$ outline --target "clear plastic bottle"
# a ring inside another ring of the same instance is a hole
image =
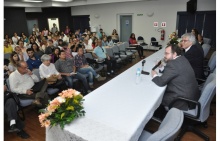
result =
[[[140,74],[141,76],[141,71],[139,67],[136,72],[136,84],[139,84],[141,81],[141,77]]]

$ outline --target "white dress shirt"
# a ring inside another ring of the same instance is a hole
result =
[[[85,49],[93,49],[92,45],[88,44],[85,44],[84,42]]]
[[[22,94],[26,94],[26,92],[27,90],[32,88],[34,86],[35,82],[39,82],[39,78],[34,74],[30,75],[26,74],[23,75],[18,72],[18,70],[16,70],[10,74],[9,78],[9,82],[11,91],[17,93]]]
[[[43,79],[43,78],[47,78],[51,76],[53,74],[54,74],[58,75],[59,73],[56,69],[54,64],[52,63],[51,62],[49,66],[47,66],[42,63],[39,68],[40,77]]]

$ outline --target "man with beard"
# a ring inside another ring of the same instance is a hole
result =
[[[164,94],[162,102],[162,106],[169,106],[169,105],[174,99],[178,97],[182,97],[193,100],[197,101],[199,97],[199,93],[198,86],[195,76],[195,74],[189,62],[185,57],[186,56],[181,56],[181,52],[180,48],[176,45],[168,45],[165,50],[165,54],[164,59],[167,64],[164,68],[163,74],[160,76],[158,76],[156,71],[152,70],[151,74],[153,78],[152,81],[157,85],[161,87],[167,85],[167,87]],[[188,105],[187,103],[180,101],[179,101],[174,104],[174,108],[175,107],[181,110],[185,110],[193,108],[193,105]]]

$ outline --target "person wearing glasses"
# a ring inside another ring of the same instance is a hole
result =
[[[184,51],[183,55],[185,56],[190,63],[195,73],[196,78],[204,79],[205,76],[204,75],[203,65],[204,57],[204,53],[202,48],[196,45],[196,39],[194,34],[192,33],[187,33],[181,36],[182,39],[180,44],[182,45],[180,46]]]
[[[105,61],[103,62],[107,64],[107,75],[114,74],[115,69],[116,65],[116,60],[107,55],[106,50],[102,45],[102,40],[100,39],[99,38],[97,42],[98,46],[94,49],[93,54],[93,56],[100,61]]]
[[[42,101],[45,101],[44,102],[48,100],[48,96],[46,92],[47,87],[48,85],[44,78],[41,82],[38,77],[29,70],[28,67],[27,63],[24,61],[19,61],[17,65],[17,70],[11,73],[9,77],[9,81],[10,87],[12,92],[17,93],[18,93],[18,97],[21,99],[34,99],[33,103],[31,104],[37,105],[35,106],[39,107],[46,106],[42,104]]]
[[[152,81],[157,85],[160,87],[166,86],[167,85],[162,101],[162,105],[156,110],[155,115],[157,117],[161,118],[165,115],[165,111],[164,106],[169,106],[169,105],[175,98],[180,97],[184,97],[193,100],[197,101],[199,97],[199,91],[197,82],[195,76],[194,72],[188,60],[183,56],[181,56],[181,51],[178,45],[173,44],[169,45],[165,48],[164,61],[166,62],[166,66],[164,67],[163,74],[159,76],[157,71],[152,69],[151,74],[153,78]],[[174,108],[175,107],[181,110],[185,110],[190,109],[195,107],[193,106],[181,101],[179,101],[174,104]]]

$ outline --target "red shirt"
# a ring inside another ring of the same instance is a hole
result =
[[[135,38],[133,39],[134,38],[130,38],[129,41],[130,44],[137,44],[137,42]]]

